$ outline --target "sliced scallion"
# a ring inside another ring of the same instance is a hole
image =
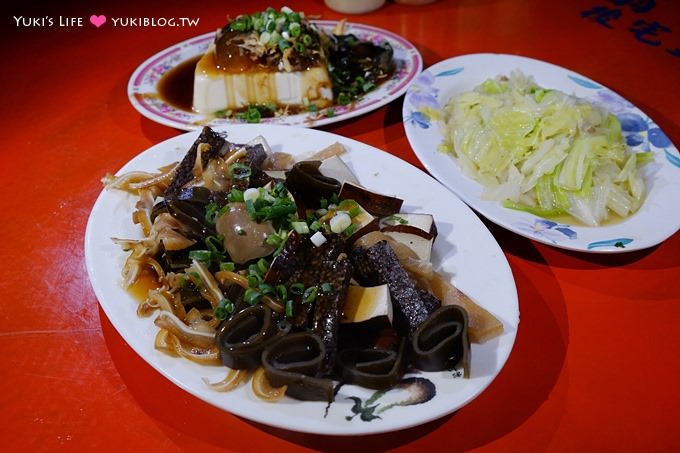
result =
[[[239,180],[248,178],[252,174],[252,169],[248,165],[239,162],[235,162],[229,167],[228,172],[229,176],[235,179]]]
[[[290,286],[290,291],[292,294],[301,295],[303,294],[305,288],[303,284],[299,282],[295,283]]]
[[[318,292],[318,287],[315,285],[307,288],[305,290],[302,296],[302,302],[305,303],[311,303],[317,298]]]
[[[255,305],[261,299],[262,295],[262,294],[259,290],[252,288],[248,288],[244,293],[243,297],[245,302],[250,305]]]

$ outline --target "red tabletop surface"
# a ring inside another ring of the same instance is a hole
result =
[[[680,372],[680,234],[650,249],[611,256],[564,251],[526,239],[486,222],[510,264],[517,285],[521,320],[514,348],[501,373],[484,393],[457,412],[422,426],[391,433],[358,438],[317,436],[275,429],[235,417],[188,394],[155,371],[124,342],[101,310],[86,274],[83,246],[85,229],[92,205],[102,188],[100,178],[155,143],[182,133],[142,117],[127,100],[127,83],[134,69],[149,56],[182,40],[219,28],[230,15],[285,5],[279,1],[213,2],[209,6],[171,0],[142,2],[122,0],[81,6],[65,4],[48,7],[17,3],[3,12],[1,94],[3,148],[0,152],[0,305],[0,432],[4,451],[342,451],[353,449],[373,451],[680,451],[678,376]],[[373,13],[349,17],[328,9],[321,0],[289,1],[288,6],[325,19],[343,18],[387,29],[405,37],[421,51],[425,67],[452,56],[483,52],[519,54],[563,66],[608,86],[647,113],[676,145],[680,140],[680,3],[672,0],[579,0],[575,1],[441,0],[425,6],[406,6],[389,2]],[[422,168],[405,137],[401,114],[403,98],[363,116],[321,128],[375,146]],[[143,26],[142,19],[172,17],[199,18],[198,26],[160,27]],[[115,27],[112,18],[141,18],[139,26]],[[89,22],[91,14],[103,14],[109,20],[98,29]]]

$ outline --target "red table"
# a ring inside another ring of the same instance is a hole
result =
[[[90,209],[101,189],[100,178],[151,145],[181,132],[143,119],[127,101],[126,85],[133,70],[147,57],[177,42],[221,27],[228,16],[284,4],[280,2],[250,1],[245,12],[235,1],[205,7],[189,2],[136,2],[121,0],[94,5],[14,6],[4,14],[2,33],[2,95],[4,149],[0,153],[0,238],[0,374],[4,386],[0,399],[0,429],[4,451],[104,450],[165,451],[329,451],[349,449],[411,451],[679,451],[678,410],[680,406],[678,351],[680,347],[680,235],[676,234],[655,248],[627,254],[597,255],[569,252],[534,242],[488,224],[507,256],[517,283],[521,320],[515,347],[504,369],[486,392],[458,412],[418,428],[357,439],[313,436],[274,429],[239,419],[189,395],[158,374],[128,347],[100,310],[84,269],[83,238]],[[456,55],[481,52],[521,54],[567,67],[610,87],[645,111],[677,145],[680,141],[680,4],[672,1],[579,0],[569,1],[441,1],[413,8],[388,2],[381,10],[349,19],[400,33],[419,48],[426,66]],[[371,144],[419,166],[403,132],[400,100],[364,116],[322,129]],[[112,18],[199,17],[198,27],[112,26]],[[289,6],[326,19],[342,18],[318,0],[290,1]],[[105,14],[109,21],[98,29],[88,22],[91,14]]]

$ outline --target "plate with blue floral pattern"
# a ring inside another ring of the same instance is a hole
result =
[[[680,195],[680,155],[676,147],[652,119],[630,102],[605,86],[573,71],[542,61],[520,56],[503,54],[471,54],[451,58],[440,62],[423,71],[413,82],[407,91],[403,105],[403,121],[407,137],[415,153],[428,172],[475,210],[493,222],[511,231],[536,241],[565,249],[596,253],[614,253],[645,249],[660,243],[680,230],[680,211],[677,206]],[[637,212],[618,222],[605,223],[600,226],[586,226],[574,220],[544,218],[527,212],[506,208],[501,202],[483,199],[483,185],[467,176],[452,155],[442,151],[442,144],[446,141],[444,125],[441,120],[444,107],[454,94],[470,91],[488,79],[501,75],[507,75],[518,69],[535,80],[540,87],[559,90],[602,106],[619,119],[626,144],[631,151],[649,151],[653,153],[653,162],[641,168],[647,189],[645,200]]]
[[[165,76],[176,68],[190,63],[205,53],[209,45],[215,40],[215,32],[210,32],[181,42],[159,52],[147,59],[133,72],[128,83],[128,98],[135,109],[145,117],[160,124],[187,131],[200,129],[204,126],[217,127],[248,122],[243,118],[231,117],[225,118],[203,114],[180,107],[164,98],[160,93],[159,84]],[[413,79],[422,69],[422,58],[416,47],[402,36],[380,28],[356,23],[346,23],[347,33],[354,34],[357,38],[378,44],[388,43],[392,46],[396,68],[393,74],[379,85],[356,101],[346,105],[333,105],[323,109],[292,114],[285,114],[262,118],[259,123],[266,124],[293,125],[307,127],[317,127],[346,120],[375,110],[402,96]],[[339,22],[328,20],[316,20],[312,22],[323,31],[330,32]],[[185,87],[183,83],[181,89],[192,90],[192,86]]]

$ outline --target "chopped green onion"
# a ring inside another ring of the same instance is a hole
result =
[[[215,308],[214,313],[215,317],[219,319],[219,320],[223,320],[227,318],[229,314],[233,313],[234,309],[234,305],[232,301],[227,298],[223,298],[219,303],[217,307]]]
[[[367,82],[362,85],[362,89],[364,93],[366,93],[372,90],[376,87],[375,83],[371,82]]]
[[[300,234],[307,234],[310,232],[310,228],[308,224],[306,222],[302,221],[294,221],[296,222],[291,222],[291,225],[296,232]]]
[[[316,299],[318,292],[318,287],[316,286],[311,286],[307,288],[306,288],[302,296],[302,302],[305,303],[311,303]]]
[[[231,165],[228,170],[228,174],[233,178],[239,180],[248,178],[252,174],[252,169],[247,165],[243,163],[237,162]]]
[[[271,246],[276,247],[281,244],[283,240],[278,234],[274,233],[268,235],[265,241],[266,244]]]
[[[250,16],[245,14],[238,17],[230,23],[229,28],[234,31],[248,31],[252,28],[252,24]]]
[[[272,187],[271,192],[274,196],[280,198],[289,196],[288,195],[288,191],[284,183],[282,182],[278,182]]]
[[[259,268],[257,265],[258,264],[250,264],[248,267],[248,274],[251,275],[261,275]]]
[[[247,110],[246,115],[246,121],[249,123],[259,123],[261,119],[261,113],[259,109],[255,107],[251,107]]]
[[[325,282],[321,284],[321,289],[323,293],[328,294],[332,293],[333,292],[333,288],[331,284],[329,282]]]
[[[350,104],[352,100],[350,96],[345,93],[341,93],[338,95],[337,102],[340,105],[346,105]]]
[[[340,202],[338,206],[338,210],[347,211],[350,217],[355,217],[361,213],[361,209],[359,204],[355,200],[349,199],[345,199]]]
[[[232,188],[228,195],[228,201],[236,203],[237,202],[244,202],[244,198],[243,191],[240,190],[235,188]]]
[[[248,288],[244,293],[244,300],[247,304],[252,305],[254,305],[261,299],[262,295],[257,289],[252,288]]]
[[[312,37],[308,34],[304,34],[301,39],[305,46],[307,46],[311,45],[313,41]]]
[[[357,230],[357,226],[356,224],[352,224],[343,230],[343,234],[348,237],[352,235]]]
[[[289,34],[293,37],[297,37],[300,36],[301,30],[300,24],[297,22],[293,22],[289,25],[288,30]]]
[[[199,287],[202,283],[200,275],[196,272],[194,271],[192,271],[188,274],[190,279],[195,286]]]
[[[403,224],[408,224],[408,221],[402,217],[398,215],[394,214],[395,215],[388,216],[386,219],[386,220],[391,221],[395,221],[400,224],[405,225]]]
[[[257,265],[258,270],[262,275],[266,274],[269,268],[269,263],[266,259],[262,258],[258,260]]]
[[[260,283],[258,287],[258,288],[263,295],[276,295],[276,291],[273,285],[266,283]]]
[[[209,225],[214,225],[217,215],[218,212],[220,208],[219,207],[216,203],[213,202],[206,205],[205,208],[206,213],[204,218],[206,223],[211,224]]]
[[[235,269],[235,263],[231,262],[221,262],[220,265],[220,271],[228,271],[233,272]]]
[[[286,300],[288,295],[288,291],[285,285],[281,284],[280,284],[275,287],[276,292],[280,300]]]
[[[293,300],[287,300],[285,306],[285,316],[290,318],[291,317],[293,316]]]
[[[280,50],[283,51],[290,47],[291,45],[289,41],[285,39],[280,39],[277,44]]]
[[[309,225],[309,230],[313,231],[315,232],[319,230],[322,226],[320,222],[316,220],[315,220],[310,224]]]
[[[208,236],[203,240],[206,245],[212,254],[216,255],[222,255],[224,252],[224,236],[220,234],[212,236]]]
[[[251,274],[246,277],[249,287],[254,288],[260,287],[259,286],[260,282],[261,283],[262,279],[259,275],[253,274]]]
[[[191,250],[188,255],[189,259],[198,261],[204,264],[209,265],[213,256],[209,250]]]
[[[303,284],[299,282],[290,286],[290,292],[293,294],[299,295],[303,294],[305,288]]]

